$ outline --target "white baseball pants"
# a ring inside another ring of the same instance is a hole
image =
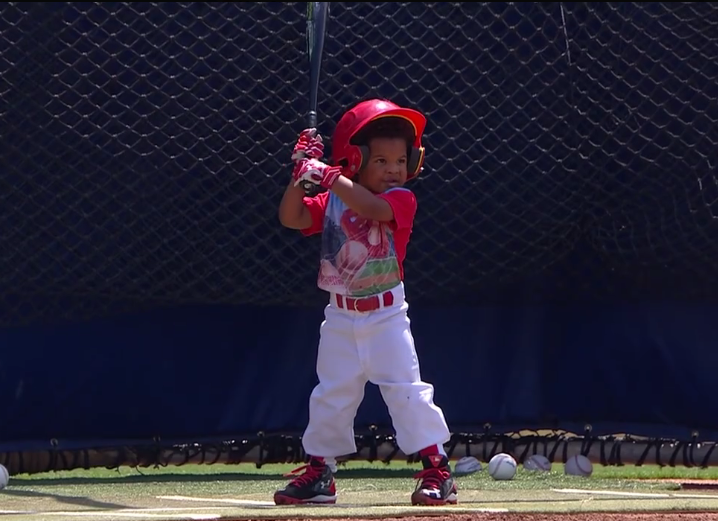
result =
[[[319,382],[311,394],[309,406],[309,422],[303,437],[303,446],[308,455],[320,457],[338,457],[356,452],[354,436],[354,420],[363,397],[367,381],[378,385],[391,417],[398,446],[406,454],[413,454],[429,446],[438,445],[443,452],[442,445],[450,440],[450,433],[442,410],[433,403],[434,387],[421,380],[419,364],[410,327],[403,284],[393,289],[395,303],[389,307],[366,313],[347,310],[337,307],[334,294],[325,310],[325,319],[322,323],[317,359],[317,374]]]

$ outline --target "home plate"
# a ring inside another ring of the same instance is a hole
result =
[[[205,502],[218,503],[222,503],[238,505],[255,506],[275,506],[275,502],[250,500],[220,498],[203,498],[197,497],[175,496],[157,496],[156,499],[183,501]]]

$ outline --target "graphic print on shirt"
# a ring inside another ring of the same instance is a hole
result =
[[[392,234],[388,224],[365,219],[349,208],[339,199],[332,195],[329,199],[325,214],[322,238],[321,259],[318,286],[327,291],[353,297],[361,297],[383,292],[396,286],[402,281]]]

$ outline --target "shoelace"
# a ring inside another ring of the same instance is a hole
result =
[[[314,466],[309,464],[296,468],[284,476],[286,477],[291,477],[296,474],[302,471],[305,471],[305,473],[301,475],[296,477],[290,484],[296,486],[301,486],[309,483],[320,476],[322,472],[322,468]]]
[[[421,483],[422,488],[430,488],[438,490],[440,489],[442,481],[449,478],[449,473],[446,471],[439,468],[427,468],[415,474],[414,478],[422,480]]]

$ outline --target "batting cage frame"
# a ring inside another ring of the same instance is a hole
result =
[[[519,462],[536,453],[561,462],[578,453],[604,465],[717,465],[718,414],[715,339],[718,333],[718,5],[704,2],[423,2],[332,2],[326,27],[317,98],[317,127],[328,143],[340,114],[357,101],[380,96],[427,115],[425,170],[408,186],[420,202],[405,267],[407,301],[424,378],[433,384],[454,436],[445,448],[452,459],[470,454],[485,462],[498,452],[513,453]],[[258,465],[305,460],[301,439],[315,376],[316,347],[326,294],[317,289],[318,242],[279,226],[276,209],[290,176],[290,151],[305,123],[310,89],[306,3],[5,2],[0,8],[0,443],[0,461],[12,474],[76,468],[253,462]],[[399,451],[379,393],[370,389],[356,419],[357,459],[387,462],[417,458]]]

